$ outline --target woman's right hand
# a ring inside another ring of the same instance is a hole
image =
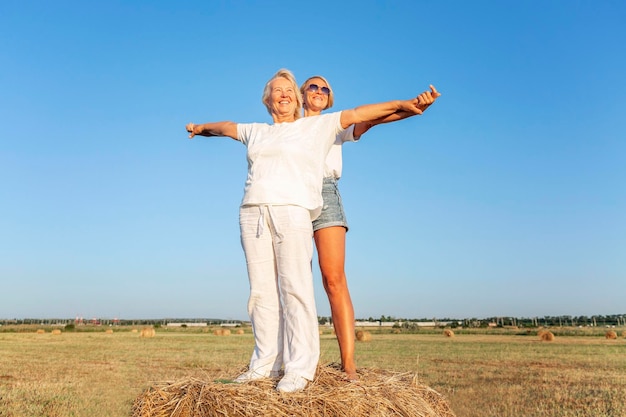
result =
[[[186,130],[190,133],[189,136],[189,138],[193,138],[195,136],[194,127],[195,129],[195,124],[193,123],[188,123],[186,126]]]

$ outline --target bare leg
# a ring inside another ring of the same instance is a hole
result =
[[[345,258],[345,241],[346,229],[341,226],[334,226],[315,231],[314,235],[324,287],[330,303],[332,319],[340,350],[342,367],[349,380],[357,380],[355,357],[355,347],[354,310],[349,292],[344,268]]]

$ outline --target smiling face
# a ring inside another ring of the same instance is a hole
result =
[[[265,85],[262,97],[262,101],[275,123],[291,122],[301,117],[302,101],[302,96],[300,92],[297,88],[297,84],[294,76],[288,69],[280,69]]]
[[[303,91],[305,109],[313,113],[318,113],[328,108],[329,99],[329,95],[322,93],[321,89],[324,87],[329,88],[328,84],[323,79],[315,77],[308,80],[307,81],[304,86]],[[314,92],[308,89],[311,84],[316,84],[319,88]]]
[[[331,108],[334,103],[334,96],[333,91],[328,82],[323,76],[315,75],[306,80],[300,87],[300,91],[303,97],[304,105],[304,112],[305,116],[310,116],[319,115],[321,111]],[[311,91],[310,86],[312,85],[318,86],[312,90],[317,90],[315,91]],[[326,94],[321,90],[325,90],[327,94]]]
[[[295,88],[291,82],[284,78],[280,77],[273,80],[270,84],[269,108],[273,117],[277,116],[281,120],[286,118],[293,117],[297,105],[296,94],[297,94]]]

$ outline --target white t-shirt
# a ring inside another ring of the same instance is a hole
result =
[[[341,111],[322,115],[302,118],[292,122],[271,125],[264,123],[237,124],[237,137],[247,148],[248,172],[241,205],[297,205],[310,210],[312,220],[318,217],[322,206],[321,190],[326,157],[336,138],[343,130],[340,121]]]
[[[341,178],[342,172],[342,147],[343,143],[348,141],[355,142],[360,138],[354,138],[354,125],[350,125],[348,128],[339,133],[328,154],[325,162],[324,177],[327,178],[331,177],[337,179]]]

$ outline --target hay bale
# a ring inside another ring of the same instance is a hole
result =
[[[617,339],[617,333],[615,331],[611,330],[610,330],[605,333],[605,338],[608,339]]]
[[[554,340],[555,338],[554,334],[551,332],[547,330],[542,330],[538,332],[538,335],[541,341],[545,341],[550,342]]]
[[[131,331],[131,333],[138,333],[138,330],[133,328]]]
[[[150,338],[154,337],[156,333],[154,328],[150,327],[145,327],[147,328],[143,328],[140,333],[140,337],[145,338]]]
[[[59,335],[63,332],[59,329],[54,329],[50,332],[54,335]]]
[[[225,329],[219,328],[218,329],[214,329],[213,332],[214,335],[219,336],[223,335],[223,330]]]
[[[447,337],[449,337],[451,338],[455,336],[454,332],[450,329],[445,329],[443,334]]]
[[[243,329],[237,329],[236,334],[240,335],[245,333]]]
[[[222,329],[222,334],[220,335],[224,336],[228,336],[231,335],[231,330],[229,329]]]
[[[134,400],[131,417],[161,417],[170,416],[205,417],[292,416],[296,417],[313,416],[331,416],[344,417],[359,416],[382,417],[395,416],[456,417],[443,396],[427,386],[418,383],[415,374],[371,369],[359,369],[359,382],[347,382],[338,364],[319,366],[314,380],[308,384],[304,391],[287,394],[275,391],[277,379],[267,379],[241,384],[227,383],[190,378],[174,382],[156,383]]]
[[[359,341],[363,342],[367,342],[372,340],[372,336],[370,332],[360,330],[356,332],[356,339]]]
[[[35,332],[38,334],[44,334],[47,332],[43,329],[39,329]]]
[[[113,330],[111,329],[106,329],[105,332],[107,334],[112,334],[113,332]]]

